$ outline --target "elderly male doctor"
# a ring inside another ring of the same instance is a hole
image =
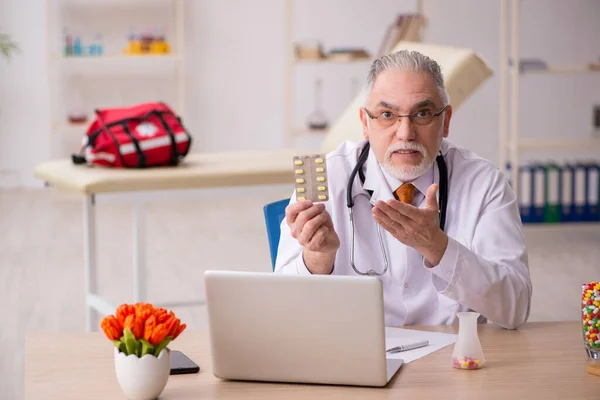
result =
[[[357,275],[370,274],[379,276],[383,285],[386,326],[457,324],[456,312],[472,310],[481,314],[480,322],[490,320],[508,329],[514,329],[525,323],[529,316],[532,287],[529,273],[527,251],[515,195],[503,174],[490,162],[447,141],[452,113],[439,65],[433,60],[417,52],[400,51],[380,58],[372,64],[367,81],[367,102],[360,112],[365,140],[355,143],[346,142],[326,157],[330,197],[326,203],[296,202],[293,195],[281,228],[281,235],[275,273]],[[363,151],[369,152],[364,165],[354,177],[351,191],[354,221],[354,265],[350,257],[353,231],[347,207],[347,188],[349,179]],[[446,171],[437,156],[441,153],[447,170],[448,184],[447,196],[439,190]],[[440,197],[447,198],[444,231],[440,227]]]

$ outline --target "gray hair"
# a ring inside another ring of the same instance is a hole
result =
[[[440,98],[443,102],[443,106],[448,105],[450,100],[444,84],[444,79],[439,65],[436,61],[425,55],[416,51],[401,50],[396,52],[385,55],[375,60],[371,65],[367,79],[366,85],[367,101],[375,81],[381,72],[387,70],[396,68],[401,70],[417,72],[423,72],[429,74],[434,81],[439,92]]]

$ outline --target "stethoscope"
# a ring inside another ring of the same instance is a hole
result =
[[[355,265],[354,254],[355,243],[353,209],[354,203],[352,193],[353,185],[357,172],[363,186],[365,182],[363,167],[369,155],[370,143],[367,142],[360,154],[356,165],[350,175],[347,187],[347,203],[352,231],[351,240],[351,252],[350,257],[352,269],[359,275],[379,276],[383,275],[387,272],[389,265],[387,254],[383,242],[381,231],[381,227],[377,223],[377,233],[381,251],[384,261],[384,269],[380,274],[371,269],[365,273],[358,270]],[[436,159],[440,177],[439,188],[440,224],[440,228],[444,231],[445,224],[448,193],[448,173],[446,164],[444,158],[440,152]],[[372,191],[366,190],[370,199],[373,193]]]

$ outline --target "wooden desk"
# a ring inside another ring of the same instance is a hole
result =
[[[472,400],[491,399],[596,400],[600,398],[600,377],[586,373],[587,357],[584,350],[579,322],[559,323],[531,323],[514,332],[491,325],[480,326],[480,337],[487,364],[483,369],[474,371],[457,370],[449,366],[453,345],[403,366],[386,388],[372,388],[270,383],[222,381],[212,376],[208,332],[186,332],[169,347],[182,350],[202,368],[200,374],[171,376],[160,399],[382,399],[449,399]],[[113,368],[113,348],[109,341],[97,333],[30,334],[26,340],[25,392],[27,399],[124,399],[117,382]],[[457,326],[418,328],[435,331],[457,333]]]
[[[96,251],[97,247],[95,222],[96,210],[95,196],[108,193],[141,192],[259,185],[290,184],[290,195],[293,189],[294,176],[293,171],[293,156],[305,150],[284,149],[280,150],[257,152],[242,152],[195,154],[188,155],[180,166],[142,169],[91,168],[84,165],[74,165],[70,159],[49,161],[35,167],[35,176],[58,190],[82,194],[84,198],[83,207],[83,244],[86,303],[86,326],[88,331],[97,330],[98,318],[97,312],[106,315],[112,313],[117,307],[98,295],[97,280],[97,262]],[[152,301],[146,297],[145,273],[146,268],[144,203],[136,202],[133,207],[133,302]],[[203,305],[206,300],[193,300],[176,303],[158,304],[169,308],[180,306]]]

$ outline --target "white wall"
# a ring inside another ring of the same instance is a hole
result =
[[[280,0],[189,0],[186,5],[187,126],[195,138],[194,151],[219,151],[276,148],[283,146],[284,60],[284,2]],[[47,81],[45,0],[3,0],[0,4],[0,30],[13,34],[23,50],[10,64],[0,60],[0,186],[39,185],[32,175],[33,165],[51,157],[49,135],[51,110]],[[600,3],[596,0],[522,0],[522,56],[541,57],[556,63],[585,63],[600,58],[600,26],[597,22],[600,15]],[[591,104],[600,104],[600,74],[578,76],[528,76],[522,80],[521,128],[526,136],[586,136],[591,132]],[[375,53],[387,26],[398,12],[415,11],[417,1],[378,0],[342,1],[296,0],[295,36],[298,40],[321,39],[326,49],[335,46],[362,46]],[[425,0],[425,6],[429,21],[425,41],[473,48],[480,52],[496,70],[499,62],[499,2],[494,0]],[[451,139],[496,162],[498,158],[498,79],[496,75],[483,85],[456,113],[451,128]],[[324,79],[323,96],[324,110],[332,122],[352,96],[352,79],[363,82],[368,65],[301,65],[296,68],[297,106],[294,119],[301,125],[313,108],[313,83],[316,75]],[[98,93],[111,98],[102,80],[79,79],[81,87],[95,87]],[[139,84],[140,92],[152,96],[163,95],[162,91]],[[153,81],[168,86],[171,81],[156,77]],[[121,77],[123,84],[136,84],[126,77]],[[76,147],[68,147],[64,155],[77,151]],[[96,21],[107,21],[105,12]],[[116,18],[113,27],[125,20]],[[552,154],[560,158],[565,154]]]
[[[581,65],[600,61],[600,23],[600,0],[521,0],[521,34],[520,49],[521,57],[541,58],[552,64]],[[592,104],[600,104],[600,73],[577,75],[551,75],[543,74],[522,76],[520,83],[520,136],[531,138],[552,137],[590,137],[592,133]],[[468,47],[482,54],[498,73],[499,61],[499,21],[500,3],[496,0],[425,0],[426,13],[430,21],[425,40],[436,43]],[[499,76],[497,72],[468,100],[454,117],[451,129],[450,139],[461,145],[468,147],[494,162],[498,161]],[[557,152],[526,153],[522,160],[549,157],[558,161],[583,157],[593,157],[600,161],[599,152],[571,153]]]
[[[0,31],[12,34],[19,44],[23,52],[8,63],[4,59],[0,60],[0,187],[23,185],[30,186],[36,184],[32,176],[33,166],[48,157],[49,145],[49,112],[47,90],[45,41],[45,17],[44,0],[32,0],[25,2],[16,0],[0,1]]]

